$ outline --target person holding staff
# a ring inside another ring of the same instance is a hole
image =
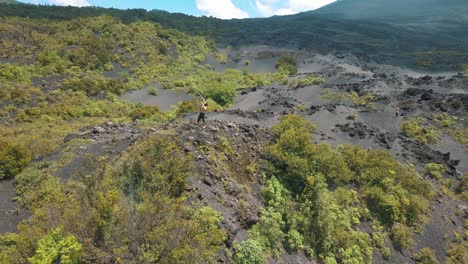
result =
[[[201,99],[200,106],[200,112],[197,120],[197,124],[199,124],[200,121],[203,121],[203,127],[204,129],[206,125],[205,118],[205,114],[207,110],[208,104],[204,98],[200,95]]]
[[[206,125],[205,116],[208,106],[208,104],[204,97],[202,96],[200,92],[194,84],[192,81],[192,83],[193,87],[195,88],[201,99],[199,108],[200,110],[199,115],[197,119],[197,124],[199,124],[201,120],[202,122],[203,120],[203,127],[204,129]]]

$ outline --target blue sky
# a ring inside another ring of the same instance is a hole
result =
[[[274,15],[287,15],[312,10],[335,1],[336,0],[19,0],[23,2],[38,4],[68,5],[79,6],[93,6],[112,7],[124,9],[131,8],[144,8],[150,10],[155,9],[166,10],[170,12],[179,12],[199,16],[205,15],[217,17],[225,19],[236,18],[259,17],[266,17]]]

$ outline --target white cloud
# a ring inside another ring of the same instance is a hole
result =
[[[52,4],[56,5],[65,6],[76,6],[78,7],[89,6],[91,5],[89,1],[87,0],[50,0],[49,2]]]
[[[306,11],[314,10],[328,4],[335,2],[335,0],[288,0],[287,4],[283,5],[278,5],[278,0],[256,0],[256,6],[258,10],[261,14],[265,16],[280,15],[288,15],[295,14]]]
[[[231,0],[196,0],[196,5],[199,10],[203,12],[207,15],[223,19],[240,18],[247,18],[249,17],[248,13],[241,9],[235,6]],[[267,0],[270,1],[272,0]]]

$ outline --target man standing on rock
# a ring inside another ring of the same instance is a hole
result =
[[[203,127],[204,129],[206,125],[205,118],[205,114],[207,110],[208,104],[204,98],[202,96],[201,99],[200,112],[197,120],[197,124],[199,124],[200,121],[203,121]]]
[[[398,106],[395,111],[395,117],[399,117],[400,113],[400,109]]]

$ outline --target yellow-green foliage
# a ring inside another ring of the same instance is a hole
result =
[[[439,131],[433,126],[428,125],[424,125],[425,119],[423,118],[409,118],[402,123],[402,128],[403,132],[406,136],[415,138],[418,141],[425,144],[437,144],[441,140],[441,136]]]
[[[433,250],[429,248],[423,248],[417,253],[413,254],[412,258],[419,264],[439,264],[439,262],[437,259]]]
[[[12,82],[29,84],[31,83],[30,78],[30,73],[24,67],[12,64],[0,64],[0,81],[4,82],[7,81],[12,81]]]
[[[83,126],[96,124],[111,120],[129,120],[129,113],[136,107],[119,99],[109,95],[107,99],[94,100],[88,98],[83,92],[78,92],[57,90],[48,94],[32,90],[24,90],[27,94],[26,98],[30,98],[36,101],[36,106],[19,108],[15,113],[15,120],[10,120],[10,123],[6,123],[0,124],[0,136],[14,143],[20,143],[30,151],[34,158],[39,158],[52,153],[62,143],[65,136],[77,130]]]
[[[335,92],[330,89],[326,89],[321,92],[323,99],[328,100],[330,100],[340,102],[344,100],[351,100],[354,105],[357,106],[362,106],[367,107],[371,109],[375,109],[375,104],[373,103],[375,100],[375,95],[372,93],[367,93],[363,95],[360,95],[354,91],[349,93],[345,93]]]
[[[396,223],[392,228],[392,239],[396,246],[401,249],[407,249],[411,247],[413,243],[413,241],[411,237],[411,229],[408,227],[402,224]]]
[[[321,77],[311,76],[304,78],[303,79],[299,78],[291,80],[289,83],[289,87],[293,89],[296,89],[305,87],[313,85],[319,85],[324,83],[325,81],[325,79]]]
[[[217,52],[215,55],[216,60],[222,64],[226,64],[227,62],[228,54],[224,52]]]
[[[297,74],[298,70],[297,62],[297,58],[295,56],[291,55],[285,55],[281,57],[280,57],[277,63],[276,68],[279,69],[277,70],[285,73],[288,75],[293,75]]]
[[[453,116],[448,115],[450,114],[444,113],[440,113],[442,114],[437,114],[433,115],[435,124],[442,129],[456,140],[466,147],[468,147],[468,128],[466,128],[462,125],[461,124],[457,124],[457,117]]]
[[[425,173],[437,180],[440,180],[445,172],[445,169],[443,165],[435,163],[428,163],[430,164],[426,164],[425,171]]]
[[[218,104],[222,106],[227,106],[232,103],[236,95],[236,90],[241,89],[253,88],[270,85],[272,81],[272,74],[253,74],[242,70],[228,69],[221,73],[210,71],[204,69],[198,71],[196,75],[185,76],[181,79],[177,81],[169,80],[163,82],[163,85],[167,88],[183,88],[188,89],[188,91],[194,94],[202,93],[204,97],[213,99]]]
[[[234,246],[235,256],[235,263],[238,264],[264,264],[265,262],[262,248],[258,241],[251,239],[249,239],[245,241]]]
[[[434,115],[434,119],[437,125],[443,127],[450,127],[455,124],[456,124],[455,118],[451,116],[446,113],[440,113],[442,114],[438,114]]]
[[[129,113],[129,115],[132,119],[133,120],[139,120],[146,119],[158,113],[159,113],[159,107],[157,106],[139,106],[137,107]]]
[[[468,78],[468,64],[463,64],[462,66],[463,76],[466,78]]]
[[[4,139],[0,139],[0,179],[7,178],[15,176],[21,172],[24,168],[28,166],[31,159],[31,153],[27,149],[20,145],[7,141]]]
[[[450,245],[449,249],[447,252],[447,256],[445,262],[447,264],[467,263],[466,262],[467,257],[468,259],[468,243],[467,241],[463,241],[463,242]]]
[[[102,263],[111,258],[120,263],[151,263],[158,260],[163,263],[215,263],[219,250],[223,248],[227,233],[219,227],[223,215],[208,207],[192,207],[187,204],[187,176],[191,174],[192,157],[184,153],[183,146],[176,136],[168,135],[155,135],[131,148],[126,154],[116,160],[90,157],[85,165],[89,175],[79,175],[67,184],[50,175],[60,169],[55,165],[47,163],[38,164],[17,176],[19,202],[27,204],[32,214],[30,220],[21,224],[17,234],[0,236],[0,263],[50,263],[57,261],[64,263],[82,263],[80,262],[66,262],[79,256],[81,261]],[[77,241],[83,243],[81,248]]]
[[[213,45],[203,37],[191,36],[177,31],[163,29],[159,24],[148,22],[136,22],[129,24],[124,24],[118,19],[107,16],[74,19],[67,21],[57,21],[11,18],[1,18],[0,22],[1,26],[2,40],[0,44],[0,57],[20,59],[32,58],[34,53],[34,64],[29,67],[21,66],[3,66],[1,79],[20,79],[25,82],[29,80],[28,76],[32,74],[42,76],[56,73],[74,75],[113,69],[112,63],[117,63],[124,67],[136,67],[128,77],[126,89],[142,87],[150,82],[163,79],[176,80],[186,75],[199,65],[209,53],[213,52]],[[170,54],[168,46],[177,54],[177,58]]]
[[[321,260],[330,262],[341,260],[347,262],[372,263],[372,247],[376,242],[384,253],[388,251],[383,245],[384,229],[377,230],[380,240],[367,234],[356,230],[355,226],[365,219],[373,219],[383,226],[396,226],[394,239],[403,246],[407,246],[411,234],[409,226],[424,223],[430,207],[429,201],[434,194],[429,184],[423,180],[413,167],[401,164],[384,151],[365,150],[356,146],[344,145],[334,149],[325,144],[314,144],[313,137],[315,126],[304,118],[297,116],[285,116],[280,123],[271,129],[275,137],[273,143],[267,149],[272,167],[271,172],[279,178],[272,177],[264,194],[267,207],[261,213],[260,221],[249,233],[251,239],[259,242],[263,249],[274,255],[279,253],[279,243],[287,244],[290,249],[304,248],[314,253]],[[356,190],[350,190],[348,185],[351,181]],[[289,236],[297,231],[304,236]],[[332,184],[335,191],[330,190],[327,183]],[[297,208],[293,213],[287,208]]]
[[[99,93],[111,92],[115,94],[120,94],[125,90],[123,81],[117,79],[103,78],[99,76],[87,76],[83,78],[76,78],[69,79],[64,82],[61,87],[62,90],[82,91],[89,95],[96,95]]]
[[[60,228],[56,228],[38,242],[38,246],[36,252],[33,257],[28,259],[29,263],[34,264],[54,263],[75,264],[82,262],[82,254],[83,248],[75,236],[63,234],[62,230]]]
[[[454,138],[458,141],[463,145],[466,147],[468,147],[468,128],[455,128],[450,132]]]
[[[322,98],[326,100],[330,100],[339,101],[344,100],[349,98],[349,94],[345,93],[341,93],[335,92],[331,89],[325,89],[320,93],[322,94]]]
[[[147,93],[150,95],[157,96],[159,93],[159,91],[157,87],[152,86],[148,88]]]

